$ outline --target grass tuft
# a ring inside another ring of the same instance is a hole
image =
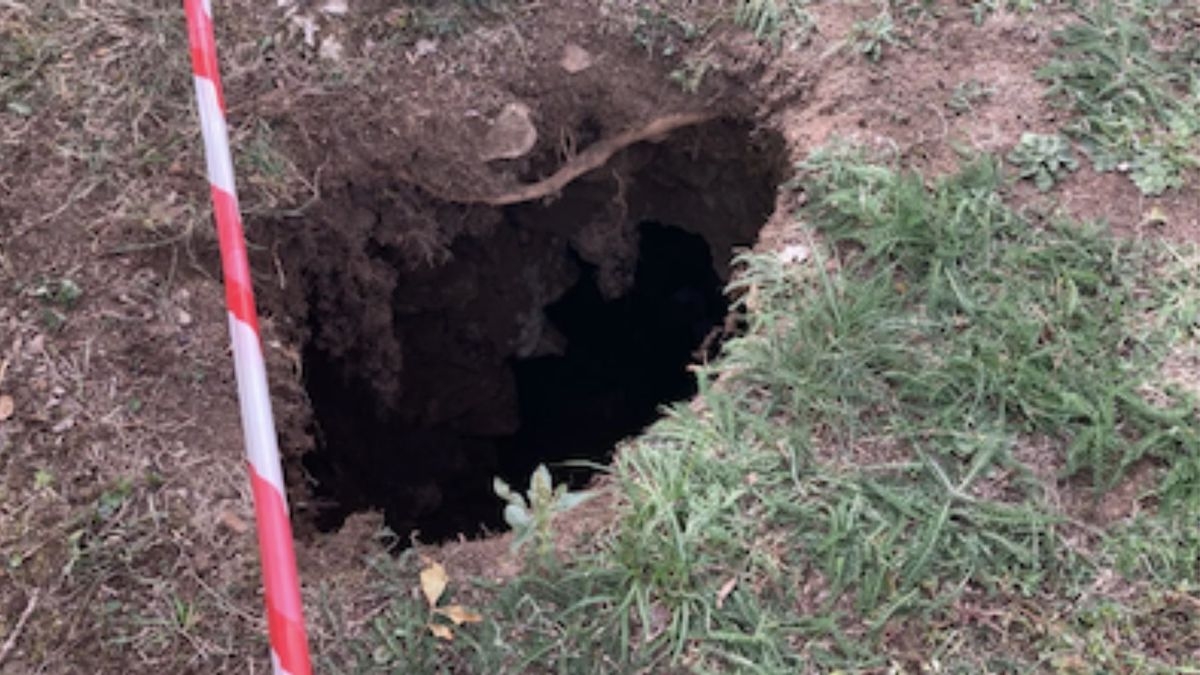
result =
[[[814,18],[804,9],[809,0],[740,0],[736,4],[733,16],[735,24],[753,33],[757,39],[778,47],[787,35],[792,43],[800,44],[806,42],[815,29]]]

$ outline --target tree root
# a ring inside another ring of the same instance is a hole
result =
[[[603,166],[618,152],[639,142],[654,140],[681,128],[697,125],[714,119],[716,115],[709,113],[677,113],[656,118],[645,125],[594,143],[570,159],[553,174],[545,179],[493,196],[448,195],[443,191],[430,189],[402,170],[397,171],[402,179],[421,188],[438,198],[449,202],[463,204],[484,204],[492,206],[504,206],[537,200],[557,194],[572,182],[587,173]]]

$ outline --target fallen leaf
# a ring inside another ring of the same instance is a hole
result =
[[[466,608],[460,605],[450,605],[443,608],[439,608],[434,611],[449,619],[456,625],[461,625],[465,623],[480,623],[483,619],[482,615]]]
[[[436,562],[431,562],[428,567],[422,570],[420,574],[420,581],[421,589],[430,607],[435,607],[439,599],[447,586],[448,578],[444,567],[440,564]]]
[[[11,395],[0,395],[0,421],[4,421],[12,417],[15,409],[15,402]]]
[[[1162,226],[1167,225],[1169,221],[1166,213],[1157,205],[1152,207],[1149,211],[1143,214],[1142,223],[1146,225]]]
[[[718,591],[716,597],[716,607],[719,609],[723,608],[724,602],[737,586],[738,581],[737,577],[732,577],[727,581],[726,581]]]
[[[250,529],[245,521],[233,512],[228,510],[223,510],[218,517],[218,523],[237,534],[244,534]]]
[[[453,632],[450,627],[441,624],[429,623],[428,628],[435,637],[448,641],[452,641],[454,637]]]

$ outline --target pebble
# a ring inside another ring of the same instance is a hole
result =
[[[569,44],[564,47],[563,54],[560,61],[560,66],[567,72],[571,74],[575,74],[587,69],[594,63],[591,54],[581,47],[574,44]]]

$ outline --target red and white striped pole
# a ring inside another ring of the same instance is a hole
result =
[[[202,130],[215,219],[218,232],[241,416],[255,507],[273,668],[276,675],[312,675],[287,506],[241,218],[238,205],[225,116],[225,106],[219,78],[210,0],[184,0],[199,115]]]

